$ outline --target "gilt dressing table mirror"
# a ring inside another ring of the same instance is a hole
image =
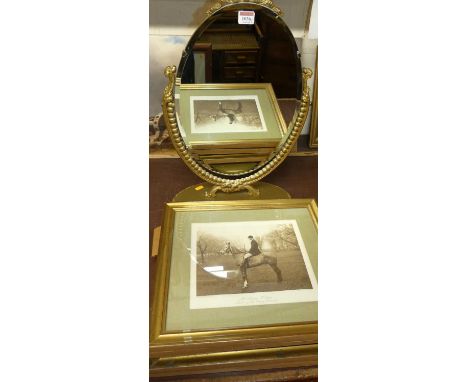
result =
[[[165,70],[168,83],[164,90],[162,105],[166,125],[175,149],[185,163],[204,183],[185,189],[175,197],[174,201],[263,199],[289,199],[289,194],[282,188],[260,181],[281,164],[293,147],[304,125],[309,109],[309,91],[307,83],[313,71],[301,67],[300,53],[292,33],[281,17],[282,11],[269,0],[253,0],[247,1],[221,0],[208,10],[206,18],[193,34],[184,50],[178,67],[169,65]]]
[[[310,98],[307,83],[313,71],[302,68],[300,54],[294,36],[281,17],[282,11],[269,0],[220,0],[207,11],[207,16],[188,41],[178,65],[168,66],[165,71],[168,82],[164,90],[162,104],[165,124],[175,149],[184,162],[203,182],[181,191],[165,208],[160,238],[157,245],[154,295],[150,318],[150,375],[161,378],[182,375],[263,370],[285,368],[306,368],[316,376],[318,361],[318,263],[317,257],[318,211],[313,199],[292,199],[283,188],[261,181],[284,161],[296,142],[306,121]],[[258,246],[257,257],[248,257],[254,242]]]

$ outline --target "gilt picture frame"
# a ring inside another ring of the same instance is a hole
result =
[[[249,201],[221,201],[169,203],[166,207],[157,260],[155,291],[150,316],[150,357],[159,359],[195,355],[245,351],[294,346],[313,346],[317,345],[318,317],[318,272],[317,251],[318,217],[317,205],[310,199],[287,199],[281,200]]]
[[[254,148],[259,147],[276,147],[287,132],[287,127],[280,109],[271,83],[233,83],[231,84],[178,84],[176,91],[180,106],[177,113],[178,123],[184,127],[184,139],[189,147],[195,150],[200,149],[230,147]]]

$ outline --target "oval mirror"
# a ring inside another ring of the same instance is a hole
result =
[[[236,191],[263,178],[285,159],[303,127],[309,106],[309,95],[306,83],[311,74],[309,69],[301,70],[300,54],[295,40],[291,32],[280,16],[281,12],[271,1],[265,0],[250,1],[222,0],[210,9],[206,19],[193,34],[184,51],[176,73],[176,67],[167,67],[165,73],[169,80],[163,96],[163,109],[167,126],[175,147],[181,157],[197,175],[226,192]]]

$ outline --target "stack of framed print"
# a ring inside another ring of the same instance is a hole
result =
[[[195,158],[201,160],[208,165],[220,165],[230,163],[255,163],[264,162],[277,147],[286,133],[287,128],[272,87],[270,83],[240,83],[236,84],[182,84],[175,87],[175,98],[178,123],[183,139]]]
[[[234,371],[253,367],[261,369],[299,365],[317,366],[318,288],[317,238],[318,233],[317,206],[311,199],[277,199],[249,201],[220,201],[169,203],[166,207],[157,260],[155,293],[150,322],[150,374],[160,376],[204,373],[214,370]]]

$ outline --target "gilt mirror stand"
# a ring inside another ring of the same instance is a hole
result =
[[[175,197],[175,201],[268,199],[283,199],[291,197],[283,188],[260,181],[277,168],[286,158],[294,146],[303,128],[309,111],[310,97],[307,81],[312,75],[311,69],[301,67],[300,53],[291,31],[281,18],[282,11],[270,1],[256,0],[245,1],[231,0],[221,0],[206,12],[207,17],[194,33],[183,52],[178,68],[174,65],[166,67],[164,74],[168,82],[163,92],[162,106],[166,127],[175,149],[186,165],[205,182],[185,189]],[[242,25],[239,18],[246,11],[254,16],[249,25]]]
[[[299,110],[293,123],[288,137],[282,146],[275,153],[272,159],[254,173],[247,176],[241,176],[234,179],[212,173],[201,166],[192,156],[181,135],[176,116],[176,107],[174,95],[174,91],[176,84],[176,66],[168,66],[165,70],[165,75],[168,79],[168,83],[164,90],[162,106],[166,124],[171,139],[178,154],[189,168],[206,183],[187,188],[177,195],[174,201],[203,200],[209,200],[216,197],[218,191],[228,194],[237,193],[231,196],[227,195],[218,196],[218,200],[250,199],[290,198],[289,194],[279,187],[260,181],[278,167],[286,158],[302,131],[309,110],[310,96],[307,80],[313,75],[311,69],[304,68],[302,74],[302,95]],[[201,189],[206,191],[200,193]]]
[[[176,151],[184,163],[203,181],[180,192],[165,208],[156,259],[155,285],[150,314],[150,375],[159,378],[184,376],[200,374],[304,367],[316,375],[318,363],[318,209],[314,199],[293,199],[283,188],[262,181],[277,168],[294,148],[309,113],[310,95],[307,83],[313,71],[302,67],[297,41],[281,17],[282,11],[269,0],[220,0],[206,12],[207,16],[188,41],[178,65],[166,66],[164,73],[168,80],[163,92],[162,107],[166,128]]]

